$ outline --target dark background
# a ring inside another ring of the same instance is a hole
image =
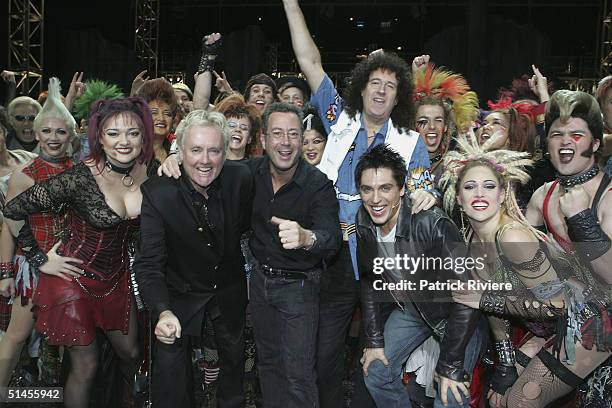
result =
[[[380,47],[397,52],[410,62],[415,55],[430,53],[433,61],[464,74],[483,102],[494,97],[498,87],[511,84],[511,79],[529,71],[533,62],[549,77],[562,86],[562,78],[597,78],[602,1],[469,0],[427,1],[352,1],[348,0],[316,1],[303,0],[301,4],[309,27],[321,51],[325,70],[339,82],[358,60],[358,56]],[[201,37],[211,32],[221,32],[224,37],[224,48],[218,68],[224,69],[234,87],[241,89],[246,79],[255,72],[288,72],[296,70],[287,24],[280,0],[161,0],[159,26],[159,73],[182,73],[191,87],[199,56]],[[74,71],[85,71],[85,78],[98,78],[117,83],[128,93],[132,78],[143,68],[134,53],[135,0],[78,1],[74,0],[45,0],[44,74],[59,76],[66,89]],[[7,29],[5,24],[0,42],[0,66],[4,69],[7,63]],[[8,0],[4,0],[0,10],[0,21],[7,22]]]

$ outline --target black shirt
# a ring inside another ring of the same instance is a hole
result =
[[[197,191],[188,177],[182,177],[181,181],[187,188],[192,199],[192,205],[198,217],[199,223],[204,230],[202,232],[209,241],[213,247],[220,244],[216,238],[219,225],[215,226],[215,222],[219,223],[222,218],[221,213],[221,206],[218,189],[220,182],[218,176],[211,184],[206,191],[208,198],[204,197],[204,195]],[[184,170],[181,166],[181,171],[184,172]]]
[[[253,232],[250,242],[251,252],[260,263],[275,268],[298,271],[306,271],[319,266],[323,258],[329,257],[339,250],[341,243],[341,233],[338,216],[339,206],[332,183],[321,171],[300,158],[294,175],[290,182],[283,186],[274,195],[272,184],[269,157],[250,158],[249,163],[255,179],[255,194],[253,205],[251,225]],[[316,233],[316,242],[310,250],[301,249],[287,250],[283,248],[278,235],[278,227],[270,222],[272,216],[295,221],[303,228],[311,230]]]

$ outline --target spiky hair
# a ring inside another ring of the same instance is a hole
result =
[[[77,99],[74,103],[74,114],[77,119],[88,119],[91,111],[91,105],[98,100],[103,99],[112,99],[119,98],[124,96],[122,92],[118,86],[114,84],[110,84],[101,80],[89,80],[85,82],[86,88],[82,96]]]
[[[437,69],[434,64],[428,64],[426,68],[415,73],[413,77],[414,87],[414,98],[416,102],[426,97],[433,97],[450,103],[451,107],[451,119],[459,132],[465,132],[472,123],[477,118],[479,110],[478,98],[475,92],[471,91],[469,85],[463,76],[441,67]]]
[[[34,121],[33,126],[34,130],[37,131],[41,129],[43,120],[50,118],[55,118],[63,120],[71,137],[74,137],[76,133],[76,124],[75,120],[63,103],[61,99],[60,86],[60,82],[58,78],[53,77],[49,79],[48,96],[41,110],[37,115]]]
[[[533,163],[528,152],[519,152],[511,150],[498,150],[488,151],[494,143],[496,138],[491,138],[480,147],[475,137],[468,138],[463,135],[457,138],[457,149],[447,152],[444,158],[444,170],[439,183],[445,190],[443,202],[444,208],[448,213],[452,213],[457,203],[457,187],[468,168],[483,166],[490,168],[496,175],[505,190],[505,207],[507,215],[524,226],[541,239],[546,239],[544,235],[533,228],[525,218],[516,201],[515,192],[515,186],[529,182],[530,177],[525,168]]]

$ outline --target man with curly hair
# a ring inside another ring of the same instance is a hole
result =
[[[354,180],[354,171],[360,156],[379,144],[387,144],[402,156],[408,165],[407,189],[411,192],[414,213],[432,206],[436,203],[436,194],[428,170],[430,166],[427,150],[418,133],[410,130],[414,116],[410,67],[396,55],[378,52],[356,65],[351,73],[351,80],[343,99],[323,69],[320,54],[310,34],[297,0],[282,0],[289,25],[294,53],[312,91],[311,104],[317,108],[329,137],[321,162],[318,166],[334,184],[340,205],[339,216],[344,239],[344,243],[338,255],[328,263],[328,269],[323,275],[321,283],[317,368],[321,407],[338,407],[343,405],[342,385],[343,373],[343,345],[352,314],[359,299],[359,273],[356,260],[355,216],[361,204],[359,193]]]

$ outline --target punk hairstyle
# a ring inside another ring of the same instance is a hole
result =
[[[314,107],[311,107],[304,111],[303,127],[303,131],[313,130],[319,133],[323,138],[327,139],[328,135],[320,118],[318,112]]]
[[[105,99],[95,102],[92,106],[88,124],[88,128],[87,132],[90,149],[90,153],[89,157],[98,165],[106,160],[104,152],[100,140],[105,124],[112,118],[118,115],[124,115],[133,117],[142,127],[142,150],[137,161],[141,163],[148,163],[152,161],[154,157],[153,140],[154,135],[152,117],[148,104],[141,97],[130,97],[128,98]]]
[[[514,151],[522,152],[526,151],[533,154],[535,148],[534,143],[536,136],[536,128],[531,113],[532,105],[525,103],[512,102],[512,98],[506,97],[500,99],[496,104],[491,101],[486,102],[491,110],[485,116],[495,112],[505,114],[508,120],[508,145],[507,149]]]
[[[582,118],[587,124],[592,134],[593,138],[602,142],[603,136],[603,120],[599,104],[593,96],[581,91],[559,90],[552,95],[546,109],[545,120],[545,127],[547,134],[556,119],[560,119],[561,123],[565,123],[572,117]]]
[[[351,118],[354,118],[357,112],[363,112],[363,100],[361,94],[368,84],[371,73],[379,69],[392,72],[397,76],[398,81],[397,94],[397,104],[392,111],[390,116],[396,128],[412,129],[414,118],[415,109],[412,97],[413,93],[413,85],[410,66],[398,56],[393,53],[378,53],[355,65],[350,75],[350,81],[344,92],[345,109]]]
[[[297,117],[299,121],[299,126],[300,134],[303,134],[302,130],[303,114],[301,109],[293,105],[287,103],[279,102],[274,102],[268,106],[264,112],[262,120],[263,124],[263,132],[267,135],[268,126],[269,120],[270,115],[275,112],[288,113],[294,113]]]
[[[41,130],[43,121],[48,118],[55,118],[63,121],[71,139],[76,135],[76,124],[75,120],[67,108],[66,108],[61,99],[60,86],[60,82],[58,78],[53,77],[49,79],[48,94],[41,111],[37,114],[33,124],[33,128],[36,132]]]
[[[362,174],[365,170],[372,169],[386,168],[391,170],[396,183],[400,189],[404,186],[407,176],[407,171],[405,162],[401,155],[384,143],[376,146],[366,153],[361,156],[357,165],[355,172],[355,182],[358,189],[361,185],[361,180]]]
[[[170,107],[173,118],[176,114],[178,109],[178,102],[172,86],[165,78],[157,78],[155,79],[146,81],[137,94],[141,97],[148,103],[157,100],[167,103]]]

